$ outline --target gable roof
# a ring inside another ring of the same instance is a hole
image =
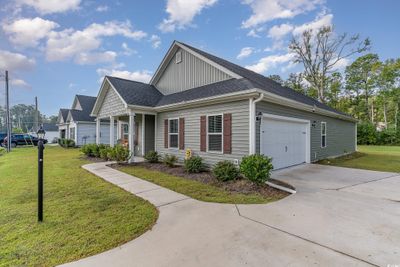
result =
[[[68,115],[69,109],[65,109],[61,108],[59,112],[59,114],[61,117],[64,123],[66,122]]]
[[[58,131],[58,128],[56,124],[52,123],[43,123],[42,125],[43,129],[47,132],[56,131]]]
[[[83,122],[86,121],[91,122],[95,121],[95,117],[91,116],[90,115],[94,105],[96,101],[96,97],[83,95],[76,95],[75,97],[79,102],[80,106],[83,110],[75,109],[71,109],[70,108],[69,113],[71,117],[74,121],[79,121]]]
[[[236,73],[242,77],[247,79],[255,85],[256,87],[271,93],[296,101],[309,105],[314,105],[319,108],[323,109],[343,115],[348,115],[346,114],[328,106],[328,105],[322,103],[313,98],[309,97],[290,88],[283,86],[279,83],[262,75],[250,70],[228,61],[210,54],[199,49],[193,47],[184,43],[178,42],[179,43],[209,59],[226,68]]]
[[[163,96],[163,94],[159,91],[152,85],[140,82],[119,78],[110,76],[106,76],[106,77],[127,105],[132,105],[143,106],[154,107]]]

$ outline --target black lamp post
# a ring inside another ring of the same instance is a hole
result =
[[[45,132],[42,126],[41,126],[38,131],[37,133],[38,137],[38,221],[41,222],[43,221],[43,158],[44,142]]]

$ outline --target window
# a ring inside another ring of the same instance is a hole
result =
[[[208,138],[208,151],[211,151],[222,152],[222,141],[223,137],[222,130],[222,115],[214,115],[212,116],[208,116],[207,136]]]
[[[321,147],[324,148],[326,147],[326,122],[321,122]]]
[[[169,132],[168,130],[169,138],[169,147],[172,148],[178,148],[178,139],[179,132],[178,119],[170,119],[169,122]]]
[[[123,124],[122,125],[122,139],[123,141],[127,141],[129,138],[129,125],[125,123]]]
[[[68,139],[72,139],[75,140],[75,128],[70,128],[70,138]]]
[[[176,64],[180,63],[181,61],[182,63],[182,52],[180,51],[176,53],[175,60]]]

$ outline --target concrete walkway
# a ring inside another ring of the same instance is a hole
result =
[[[400,264],[400,205],[394,201],[368,197],[364,187],[357,194],[348,188],[335,189],[362,182],[361,186],[365,186],[365,182],[379,182],[379,188],[384,188],[383,182],[386,177],[392,186],[400,186],[400,177],[396,180],[394,174],[361,171],[361,173],[347,169],[350,174],[356,177],[353,181],[345,179],[340,185],[335,180],[341,170],[346,175],[344,168],[330,169],[331,173],[311,174],[316,165],[306,165],[274,174],[275,178],[286,180],[296,186],[298,193],[280,201],[264,205],[239,205],[208,203],[195,200],[183,195],[105,166],[105,163],[94,163],[82,167],[98,176],[124,189],[153,203],[160,211],[159,219],[153,229],[139,237],[123,245],[100,254],[67,264],[65,266],[312,266],[385,266],[389,264]],[[332,185],[337,188],[320,189],[321,179],[327,179],[328,188]],[[397,193],[390,192],[392,198]],[[365,176],[369,179],[356,178]],[[316,179],[322,175],[329,176]]]

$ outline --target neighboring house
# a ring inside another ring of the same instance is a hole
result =
[[[71,109],[60,109],[57,123],[59,135],[60,138],[65,138],[74,140],[78,146],[96,142],[96,126],[95,117],[91,116],[90,114],[96,101],[96,97],[81,95],[76,95],[74,99],[73,104]],[[100,143],[109,143],[110,129],[109,123],[107,120],[102,126],[99,132],[100,139]]]
[[[45,137],[48,141],[48,143],[56,143],[59,136],[59,131],[57,125],[53,123],[43,123],[42,126],[46,133],[45,132]],[[37,136],[37,134],[34,135]]]
[[[175,154],[182,162],[186,149],[191,149],[194,154],[203,157],[206,164],[211,165],[222,160],[230,160],[238,164],[242,157],[249,154],[260,153],[273,157],[273,162],[275,169],[336,156],[356,151],[356,120],[349,116],[313,99],[275,82],[259,74],[180,42],[174,41],[151,80],[149,84],[107,76],[104,79],[91,115],[97,117],[97,132],[102,130],[101,120],[117,121],[117,138],[125,140],[135,155],[142,156],[146,151],[155,150],[162,154]],[[114,139],[111,133],[109,144],[114,145]]]

